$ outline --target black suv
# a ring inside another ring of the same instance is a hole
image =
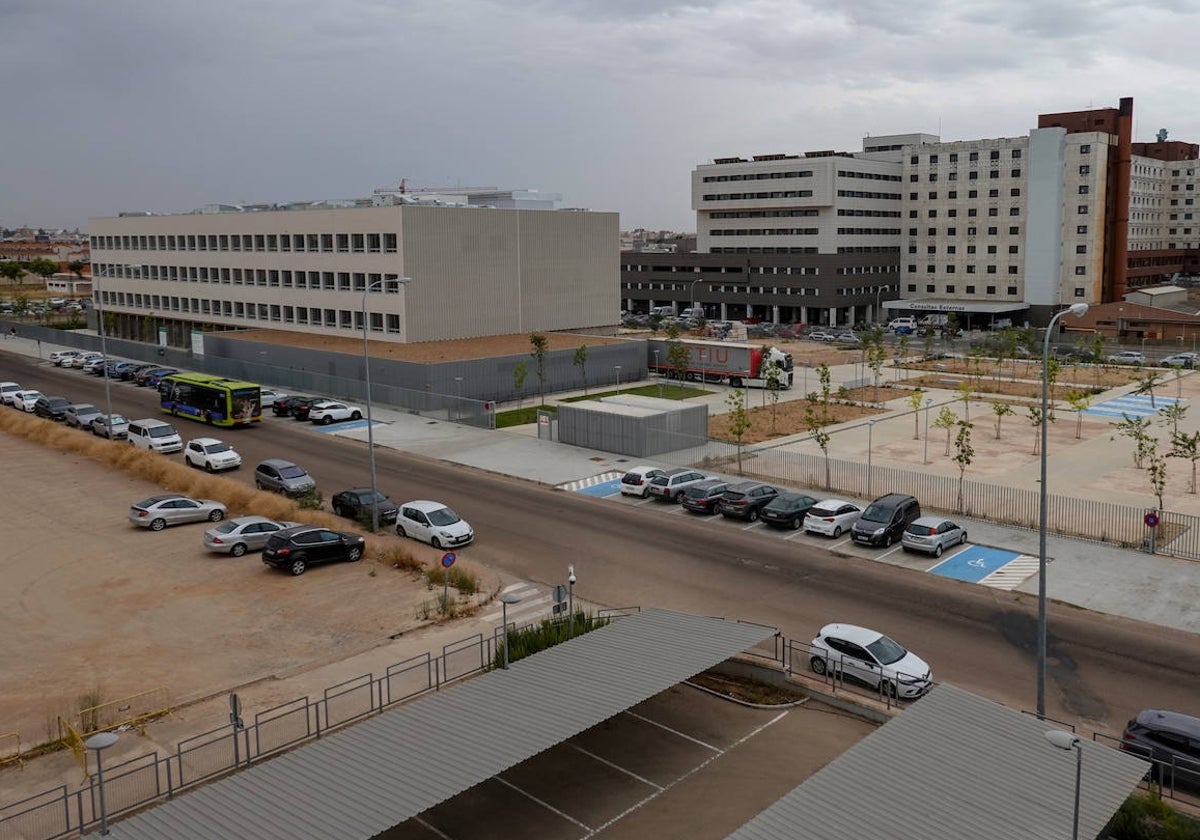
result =
[[[335,513],[340,516],[366,522],[372,520],[372,508],[378,508],[378,523],[391,525],[396,523],[399,511],[399,507],[383,494],[368,488],[357,487],[338,492],[332,498],[331,505]]]
[[[723,516],[738,518],[753,522],[759,518],[761,510],[775,498],[779,492],[775,487],[764,483],[751,481],[733,485],[725,491],[717,507]]]
[[[709,515],[719,513],[718,506],[724,492],[730,487],[727,482],[717,479],[710,479],[693,485],[685,489],[681,505],[690,512],[700,513]]]
[[[865,509],[860,519],[854,524],[851,534],[853,542],[876,546],[876,545],[889,546],[901,539],[901,535],[910,524],[921,516],[920,505],[916,498],[908,494],[892,493],[877,498]]]
[[[1146,709],[1128,722],[1122,737],[1121,749],[1155,762],[1150,777],[1170,788],[1181,786],[1200,791],[1200,718],[1176,712],[1153,709]]]
[[[39,417],[48,418],[57,421],[64,421],[66,417],[66,410],[72,403],[64,397],[44,396],[36,400],[33,412]]]
[[[354,562],[360,560],[364,550],[365,540],[363,536],[309,525],[302,525],[279,530],[268,539],[262,557],[264,563],[275,568],[285,569],[293,575],[302,575],[309,565],[337,561]]]
[[[331,400],[327,397],[304,397],[297,400],[288,400],[288,409],[290,416],[294,419],[302,421],[307,421],[312,407],[316,404]]]
[[[802,527],[803,521],[808,512],[818,501],[814,498],[805,494],[785,492],[780,494],[762,509],[761,516],[764,523],[778,527],[786,527],[797,531]]]
[[[301,395],[292,395],[276,400],[272,405],[272,410],[275,416],[290,416],[291,410],[291,406],[296,403],[309,398]]]

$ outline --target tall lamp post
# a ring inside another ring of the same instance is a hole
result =
[[[1082,764],[1082,743],[1080,738],[1072,733],[1062,730],[1050,730],[1045,733],[1045,737],[1057,748],[1068,751],[1074,749],[1076,753],[1076,770],[1073,817],[1072,840],[1078,840],[1079,833],[1080,792]]]
[[[573,638],[574,634],[573,588],[577,580],[574,570],[573,565],[568,565],[568,582],[569,586],[568,591],[569,627],[569,638]]]
[[[105,749],[114,745],[118,740],[118,736],[111,732],[99,732],[89,737],[84,743],[85,748],[96,751],[96,760],[98,783],[100,819],[100,835],[105,836],[109,834],[107,822],[107,814],[104,788],[101,753]]]
[[[615,372],[616,386],[616,391],[619,395],[620,391],[620,377],[621,365],[614,365]]]
[[[367,296],[372,287],[386,283],[393,282],[405,287],[412,282],[412,278],[402,277],[398,278],[382,278],[369,282],[364,286],[362,296],[362,316],[364,375],[366,398],[366,414],[368,438],[370,482],[372,494],[372,532],[378,532],[379,518],[376,461],[374,447],[369,347],[368,339],[369,329],[367,310]]]
[[[108,426],[108,435],[112,436],[112,411],[110,387],[109,364],[106,347],[106,332],[104,322],[103,302],[97,282],[100,278],[109,278],[112,268],[121,267],[139,271],[143,267],[139,265],[126,265],[124,266],[113,266],[101,269],[99,273],[92,272],[92,285],[93,301],[95,305],[101,348],[101,353],[104,359],[103,370],[106,415]]]
[[[1045,714],[1046,676],[1047,662],[1047,587],[1046,582],[1047,560],[1047,526],[1048,504],[1047,474],[1048,408],[1048,379],[1050,340],[1057,322],[1065,315],[1070,314],[1079,317],[1086,313],[1089,306],[1085,303],[1076,303],[1054,315],[1047,327],[1044,338],[1042,360],[1040,481],[1039,494],[1039,557],[1038,612],[1037,715],[1043,718]]]

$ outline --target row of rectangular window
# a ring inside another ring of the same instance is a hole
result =
[[[743,200],[812,197],[813,193],[811,190],[800,190],[798,191],[783,191],[748,193],[706,194],[702,197],[704,201]]]
[[[1022,174],[1022,170],[1018,168],[1011,170],[1010,177],[1015,178],[1020,178]],[[989,173],[989,179],[999,179],[1001,176],[999,170],[991,170]],[[931,182],[937,182],[939,179],[939,173],[929,173],[927,180]],[[953,181],[958,181],[958,172],[949,172],[946,180]],[[978,180],[979,173],[973,170],[968,173],[968,180]],[[909,182],[915,182],[919,181],[919,174],[913,172],[909,177]]]
[[[151,265],[142,267],[137,273],[126,271],[109,273],[101,266],[97,266],[97,276],[143,278],[154,281],[170,281],[335,291],[362,292],[366,290],[390,294],[400,293],[399,275],[388,273],[294,271],[290,270]]]
[[[993,264],[985,265],[985,274],[998,274],[998,267]],[[949,274],[956,273],[956,266],[953,264],[948,264],[942,268],[942,273]],[[926,274],[934,274],[938,273],[938,266],[929,263],[926,267]],[[972,274],[978,273],[976,264],[969,264],[965,266],[965,273]],[[1007,273],[1011,275],[1015,275],[1020,273],[1018,266],[1007,266]],[[910,263],[907,267],[907,273],[913,274],[917,273],[917,266]]]
[[[975,226],[968,226],[965,230],[967,236],[973,236],[978,234],[978,228]],[[946,227],[945,232],[945,236],[957,236],[957,227]],[[1008,231],[1009,235],[1020,235],[1020,226],[1009,226]],[[938,236],[938,229],[935,227],[928,227],[926,235],[932,237]],[[986,230],[988,235],[998,235],[998,226],[989,226]],[[913,237],[918,236],[918,228],[908,228],[908,236]],[[1086,232],[1085,230],[1079,232]]]
[[[946,193],[946,200],[959,200],[958,190],[951,190]],[[988,191],[988,199],[995,199],[1000,197],[1000,189],[993,188]],[[979,191],[975,189],[970,189],[967,195],[968,200],[980,198]],[[1020,197],[1021,193],[1021,188],[1010,188],[1009,197]],[[940,194],[936,191],[929,191],[926,196],[930,200],[938,200]],[[909,201],[919,201],[919,192],[909,192]]]
[[[90,237],[92,250],[253,252],[364,253],[396,253],[398,249],[398,235],[394,233],[311,234],[249,234],[99,235]]]
[[[1005,295],[1012,296],[1018,294],[1018,287],[1012,286],[1008,286]],[[986,286],[984,295],[997,295],[996,286]],[[947,285],[944,288],[946,294],[956,294],[956,285]],[[976,294],[976,287],[969,285],[965,287],[965,294],[972,295]],[[936,286],[928,283],[925,287],[925,293],[936,293]],[[908,284],[907,289],[908,293],[917,293],[917,284]]]
[[[104,306],[117,306],[156,312],[171,311],[218,317],[345,329],[362,332],[362,310],[346,310],[273,304],[259,304],[236,301],[116,292],[104,294]],[[401,333],[400,317],[396,314],[371,312],[368,316],[371,332]]]
[[[764,173],[753,173],[724,175],[704,176],[702,180],[703,183],[767,180],[790,178],[803,178],[812,177],[813,173],[810,169],[800,171],[787,171]]]
[[[714,219],[773,218],[798,217],[814,217],[819,215],[819,209],[796,209],[794,210],[766,210],[744,211],[711,211],[709,218]]]
[[[958,218],[958,208],[948,208],[945,212],[947,218]],[[1008,214],[1011,218],[1020,216],[1020,207],[1010,207]],[[988,210],[988,217],[999,217],[999,208],[991,206]],[[978,208],[967,208],[967,218],[974,218],[978,216]],[[937,218],[939,215],[939,211],[936,207],[927,211],[927,218]],[[908,218],[913,219],[919,218],[919,211],[914,209],[909,211]],[[1086,210],[1082,210],[1079,212],[1086,212]]]
[[[755,228],[751,229],[713,229],[708,232],[712,236],[735,236],[810,235],[819,235],[819,228]]]
[[[940,153],[930,153],[926,159],[927,163],[935,165],[940,162]],[[1015,148],[1011,150],[1011,159],[1019,159],[1023,157],[1022,149]],[[1001,156],[1000,150],[991,150],[989,154],[989,160],[999,160]],[[957,163],[959,159],[959,153],[948,153],[948,163]],[[979,160],[980,153],[976,150],[969,153],[968,160],[973,162]],[[917,165],[920,161],[920,156],[915,154],[910,156],[910,164]]]

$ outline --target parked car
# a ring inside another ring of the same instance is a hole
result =
[[[64,421],[66,425],[84,430],[90,430],[91,423],[96,417],[101,416],[101,412],[95,405],[83,403],[69,405],[66,409]]]
[[[36,416],[61,422],[66,419],[67,408],[71,405],[70,401],[63,397],[53,396],[43,396],[35,401],[34,412]]]
[[[88,358],[81,367],[83,372],[87,374],[101,375],[112,360],[107,359],[102,355]]]
[[[804,338],[811,341],[830,342],[835,340],[834,334],[819,330],[814,330],[805,334]]]
[[[163,378],[180,371],[174,368],[158,368],[151,371],[146,378],[145,385],[156,389]]]
[[[73,357],[61,366],[66,367],[70,367],[78,369],[82,369],[87,365],[99,359],[104,359],[103,355],[97,352],[84,352]]]
[[[262,550],[271,536],[281,530],[299,525],[301,523],[273,520],[266,517],[252,515],[229,519],[212,528],[206,530],[203,539],[204,547],[211,551],[230,554],[236,557],[242,556],[248,552]]]
[[[225,517],[227,510],[225,504],[214,500],[194,499],[178,494],[163,494],[143,500],[131,506],[128,517],[130,522],[138,526],[159,532],[168,525],[202,521],[218,522]]]
[[[122,379],[125,371],[138,367],[137,363],[126,361],[111,361],[108,366],[108,377],[111,379]]]
[[[466,521],[462,519],[450,508],[438,502],[425,500],[417,500],[401,504],[396,527],[397,535],[429,542],[436,549],[464,546],[470,544],[474,538],[474,532]]]
[[[1121,749],[1156,763],[1150,774],[1151,778],[1174,787],[1180,786],[1200,791],[1200,718],[1177,712],[1155,709],[1145,709],[1128,722],[1122,736]]]
[[[378,523],[390,525],[395,524],[399,513],[399,507],[385,495],[369,488],[356,487],[338,492],[332,497],[331,506],[337,515],[357,520],[368,521],[373,518],[372,509],[378,509]]]
[[[840,537],[842,533],[851,529],[861,516],[863,510],[859,505],[839,499],[828,499],[819,502],[808,511],[803,524],[804,530],[808,533],[820,534],[836,538]]]
[[[852,540],[857,543],[890,546],[900,538],[907,526],[921,516],[920,503],[911,495],[892,493],[877,498],[864,510],[861,516],[851,529]]]
[[[215,438],[206,437],[190,440],[184,448],[184,459],[186,464],[198,468],[202,468],[209,472],[223,470],[236,469],[242,465],[242,458],[229,444]]]
[[[811,643],[810,666],[813,672],[822,675],[829,673],[855,679],[883,693],[908,699],[922,696],[932,685],[932,671],[922,659],[888,637],[872,630],[848,624],[835,624],[824,626]]]
[[[119,378],[124,381],[133,381],[141,373],[156,366],[155,364],[149,363],[134,363],[130,367],[124,368],[120,371]]]
[[[43,397],[42,392],[35,390],[27,389],[12,393],[11,401],[9,404],[13,407],[28,413],[33,413],[37,400]]]
[[[271,406],[273,413],[277,416],[290,416],[292,404],[311,398],[301,395],[288,395],[281,397],[277,397]]]
[[[842,331],[837,333],[836,333],[833,340],[838,343],[856,344],[861,343],[861,338],[853,332],[847,331]]]
[[[262,408],[273,408],[276,402],[287,397],[286,393],[266,388],[260,388],[260,404]]]
[[[138,372],[134,380],[138,386],[146,386],[150,384],[150,378],[160,371],[165,371],[178,372],[172,369],[164,367],[160,365],[150,365],[150,366]]]
[[[664,472],[662,469],[643,465],[635,467],[626,471],[621,480],[620,487],[621,494],[646,498],[649,493],[649,485],[652,478]]]
[[[90,427],[93,435],[102,436],[109,439],[127,439],[129,423],[127,419],[118,414],[109,415],[105,414],[100,414],[91,421]]]
[[[80,355],[80,351],[76,350],[62,350],[58,351],[52,351],[49,355],[48,359],[53,365],[62,367],[69,366],[69,362],[75,357]]]
[[[696,471],[685,468],[674,468],[660,473],[651,478],[649,486],[649,495],[664,501],[680,503],[687,488],[695,484],[708,480],[712,477]]]
[[[936,516],[924,516],[912,522],[902,534],[902,547],[905,552],[918,551],[927,552],[939,557],[945,549],[965,543],[967,539],[967,531],[951,520]]]
[[[1141,365],[1145,363],[1145,358],[1144,354],[1138,351],[1121,351],[1107,356],[1106,361],[1110,363],[1121,364],[1128,364]]]
[[[1178,367],[1190,369],[1195,368],[1200,360],[1200,354],[1191,352],[1184,352],[1171,355],[1164,358],[1160,361],[1160,365],[1166,367]]]
[[[361,419],[363,411],[359,407],[338,402],[330,401],[311,403],[308,418],[311,422],[328,425],[334,422],[353,421]]]
[[[308,421],[312,407],[318,404],[332,401],[327,397],[304,397],[294,401],[289,401],[288,405],[290,416],[294,419],[301,421]]]
[[[779,494],[761,509],[761,519],[765,524],[780,528],[785,527],[798,530],[802,527],[804,519],[808,512],[817,502],[815,498],[804,494],[789,492],[784,492]]]
[[[24,389],[16,382],[7,381],[5,382],[0,382],[0,404],[8,405],[12,405],[13,396],[18,392]]]
[[[744,519],[752,522],[758,519],[762,509],[778,495],[778,489],[762,482],[749,481],[732,485],[724,492],[718,507],[722,516]]]
[[[173,425],[165,421],[155,418],[147,418],[131,421],[128,426],[126,438],[130,444],[136,448],[167,454],[181,451],[183,447],[183,440]]]
[[[717,514],[719,502],[725,491],[729,486],[728,482],[718,479],[709,479],[693,484],[686,489],[681,504],[690,512],[711,515]]]
[[[315,488],[315,482],[305,470],[296,464],[282,459],[268,459],[258,464],[255,469],[255,484],[258,489],[277,492],[292,496],[301,495]]]
[[[358,534],[336,531],[326,528],[308,525],[299,525],[277,531],[268,538],[262,554],[262,562],[275,568],[285,569],[295,576],[303,574],[310,565],[331,562],[355,562],[362,558],[365,545],[365,538]]]

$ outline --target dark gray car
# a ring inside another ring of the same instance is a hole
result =
[[[281,459],[268,459],[258,464],[255,470],[255,484],[258,489],[281,493],[291,496],[301,495],[315,488],[315,482],[307,472],[295,463]]]

